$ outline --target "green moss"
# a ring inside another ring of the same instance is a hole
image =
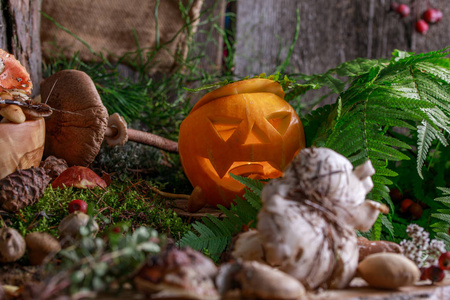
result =
[[[35,231],[46,232],[58,236],[58,224],[68,213],[68,203],[75,199],[80,199],[88,203],[88,214],[96,216],[102,232],[110,227],[125,223],[133,230],[142,226],[154,228],[159,232],[175,238],[182,236],[190,229],[190,225],[185,222],[171,209],[164,208],[166,200],[155,194],[148,187],[153,184],[147,181],[127,182],[114,181],[105,189],[96,188],[92,190],[74,189],[76,188],[57,189],[47,188],[43,197],[35,204],[5,218],[8,225],[19,230],[24,235]]]

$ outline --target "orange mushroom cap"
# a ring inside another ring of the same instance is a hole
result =
[[[0,50],[0,92],[17,89],[25,91],[26,94],[30,94],[33,87],[29,74],[25,68],[13,55],[1,49]]]

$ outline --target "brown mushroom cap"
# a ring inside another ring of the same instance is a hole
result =
[[[35,232],[28,234],[25,238],[25,240],[31,265],[40,265],[46,261],[46,259],[49,259],[55,254],[61,250],[61,246],[58,240],[50,234],[42,232]]]
[[[101,99],[91,78],[85,72],[74,70],[64,70],[56,73],[45,80],[41,85],[41,96],[44,102],[54,109],[53,115],[46,120],[46,137],[44,153],[45,157],[52,155],[65,159],[69,166],[77,165],[82,166],[86,166],[90,164],[97,155],[100,149],[106,129],[108,120],[108,114],[106,109],[102,103]]]

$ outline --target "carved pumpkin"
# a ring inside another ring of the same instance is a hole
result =
[[[182,165],[186,175],[195,188],[187,208],[192,212],[207,204],[215,206],[219,204],[229,207],[236,195],[242,195],[244,186],[232,178],[229,173],[258,179],[280,177],[285,168],[299,151],[305,147],[304,134],[302,124],[294,110],[284,99],[284,92],[279,84],[271,80],[265,79],[249,79],[224,86],[207,94],[198,101],[181,125],[179,136],[179,153]]]

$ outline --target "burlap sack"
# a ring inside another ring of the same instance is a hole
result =
[[[198,21],[203,0],[96,0],[43,0],[42,11],[68,30],[74,35],[85,41],[94,52],[98,53],[102,52],[110,61],[114,61],[128,53],[136,52],[138,46],[132,30],[135,30],[140,49],[144,49],[144,54],[154,52],[159,32],[159,45],[163,47],[148,62],[148,72],[152,74],[159,72],[168,73],[174,70],[187,55],[187,44],[190,37],[194,34]],[[60,53],[62,48],[64,56],[70,57],[79,51],[81,59],[85,61],[98,60],[85,45],[70,34],[59,28],[50,20],[42,15],[41,28],[41,36],[42,50],[44,58]],[[187,8],[190,23],[188,27],[179,7],[180,3]],[[158,26],[155,21],[155,5],[159,3],[157,11]]]

